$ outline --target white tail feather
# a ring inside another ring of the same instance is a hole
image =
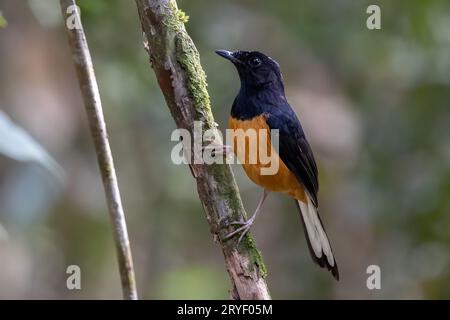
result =
[[[306,232],[313,251],[317,258],[321,258],[324,253],[330,266],[333,267],[335,264],[334,258],[329,241],[326,234],[318,215],[317,209],[312,202],[308,195],[307,197],[307,203],[301,202],[303,201],[298,201],[300,208],[301,213],[304,221]]]

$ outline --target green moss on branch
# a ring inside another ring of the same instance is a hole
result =
[[[210,99],[207,89],[206,75],[202,67],[201,67],[199,54],[190,37],[185,33],[179,33],[176,38],[176,57],[177,61],[186,73],[189,92],[193,100],[195,109],[201,114],[201,118],[206,122],[206,128],[210,128],[213,122]]]

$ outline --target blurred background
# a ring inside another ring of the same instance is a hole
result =
[[[231,105],[239,86],[238,75],[231,65],[213,53],[215,49],[261,50],[280,62],[285,80],[288,99],[300,117],[315,154],[319,169],[321,213],[340,267],[341,281],[336,283],[329,274],[314,265],[307,249],[299,216],[292,200],[282,194],[271,194],[252,230],[268,268],[268,282],[272,296],[279,299],[331,298],[342,299],[435,299],[450,298],[450,4],[447,0],[369,1],[296,0],[274,1],[248,0],[219,1],[200,0],[179,0],[178,5],[191,17],[186,27],[197,46],[207,75],[214,114],[221,130],[225,128]],[[0,298],[121,299],[120,283],[108,214],[94,152],[57,0],[0,0],[0,10],[6,22],[0,30],[0,110],[26,131],[59,163],[66,175],[65,182],[36,162],[15,161],[6,154],[0,154]],[[140,296],[147,299],[188,298],[228,298],[230,285],[219,246],[213,242],[189,168],[172,164],[170,134],[175,127],[142,47],[142,33],[134,1],[108,0],[78,0],[97,75],[129,228]],[[233,168],[247,212],[253,212],[262,190],[250,182],[237,164]],[[73,264],[81,267],[81,290],[69,291],[66,287],[66,267]],[[367,8],[371,3],[381,6],[381,30],[366,29]],[[381,290],[367,290],[368,265],[378,265],[381,269]],[[20,152],[26,145],[10,143]],[[8,144],[7,134],[2,134],[3,144]]]

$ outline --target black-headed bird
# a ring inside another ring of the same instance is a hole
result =
[[[262,196],[253,215],[245,222],[232,222],[241,226],[229,234],[229,238],[241,232],[240,240],[250,228],[260,210],[267,195],[270,191],[286,193],[294,199],[300,213],[309,250],[313,259],[320,267],[327,268],[338,281],[339,273],[334,255],[318,211],[318,172],[313,153],[302,128],[300,121],[286,99],[283,81],[279,65],[276,61],[262,53],[258,52],[217,50],[216,53],[232,62],[237,69],[241,82],[241,86],[232,106],[228,128],[234,130],[251,130],[270,132],[275,129],[278,131],[278,147],[275,151],[279,165],[276,173],[267,175],[261,174],[261,168],[265,166],[257,161],[252,163],[249,159],[248,150],[244,160],[239,158],[248,177],[255,183],[263,187],[264,191]],[[233,142],[233,150],[238,156],[237,144]],[[270,135],[266,138],[270,145]]]

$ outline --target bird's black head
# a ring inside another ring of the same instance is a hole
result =
[[[281,73],[279,65],[276,61],[262,53],[257,51],[247,52],[249,51],[237,51],[233,52],[224,50],[217,50],[216,53],[221,56],[231,61],[236,67],[240,77],[242,86],[255,89],[263,87],[271,87],[283,90],[283,85]]]

